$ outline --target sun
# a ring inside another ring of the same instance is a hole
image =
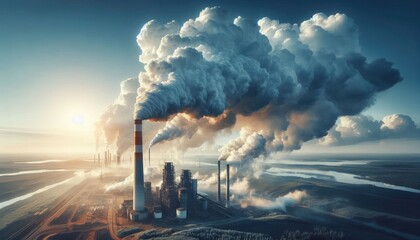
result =
[[[80,115],[73,115],[72,117],[72,121],[74,125],[83,125],[84,121],[84,116]]]

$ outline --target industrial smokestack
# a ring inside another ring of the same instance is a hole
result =
[[[121,158],[118,154],[117,159],[117,165],[120,165],[121,161]]]
[[[150,153],[150,146],[148,149],[148,154],[149,168],[151,164]]]
[[[145,208],[145,200],[144,183],[143,160],[143,150],[142,145],[143,141],[142,136],[142,121],[135,119],[135,132],[134,137],[135,151],[134,158],[135,156],[134,165],[134,174],[133,197],[133,209],[134,211],[132,216],[132,220],[137,221],[147,218],[147,211]]]
[[[217,196],[217,201],[221,201],[221,190],[220,175],[221,174],[220,167],[221,162],[222,161],[218,160],[218,172],[217,177],[218,181],[217,183],[218,187],[217,185],[218,189]]]
[[[229,208],[230,206],[230,172],[230,168],[229,164],[227,164],[226,169],[226,205],[225,203],[226,208]]]

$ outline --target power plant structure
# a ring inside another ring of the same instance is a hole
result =
[[[226,199],[225,204],[226,208],[229,208],[230,206],[230,166],[228,163],[226,166],[226,193],[225,195]]]
[[[140,221],[146,219],[148,215],[147,209],[145,207],[145,198],[144,183],[143,160],[143,148],[142,143],[143,145],[142,130],[142,121],[137,119],[135,120],[134,135],[134,140],[135,148],[134,159],[135,157],[134,164],[134,173],[133,196],[133,210],[130,214],[130,218],[134,221]]]
[[[151,182],[144,182],[143,187],[143,193],[136,191],[133,195],[133,200],[124,200],[120,206],[123,217],[128,217],[133,221],[141,221],[149,218],[158,219],[164,218],[183,220],[193,216],[201,215],[207,211],[210,205],[214,212],[222,213],[223,216],[229,216],[229,212],[230,202],[229,198],[230,194],[230,168],[228,163],[226,166],[226,199],[224,203],[218,201],[214,201],[198,193],[198,183],[197,179],[193,179],[191,175],[191,171],[187,169],[182,169],[178,184],[175,179],[175,168],[172,162],[165,162],[162,171],[162,182],[161,186],[156,186],[153,190]],[[143,199],[144,205],[144,210],[138,214],[142,216],[136,216],[136,201],[138,202]],[[135,179],[133,189],[141,189],[135,185],[140,183],[139,178]],[[220,182],[217,183],[220,187]]]
[[[226,164],[226,183],[225,202],[225,207],[228,208],[230,207],[230,165],[228,164]],[[218,160],[218,165],[217,180],[217,200],[218,202],[222,202],[221,193],[221,160]]]
[[[122,161],[124,161],[124,159],[119,153],[115,155],[112,155],[109,150],[107,150],[103,152],[104,154],[104,158],[103,163],[104,167],[109,166],[114,162],[119,166],[121,165]],[[101,165],[101,162],[100,153],[96,154],[95,153],[93,158],[94,164]],[[131,155],[130,157],[130,165],[131,163]]]
[[[220,177],[221,173],[221,162],[222,161],[218,160],[218,171],[217,178],[218,182],[217,189],[217,201],[219,201],[220,203],[221,199],[221,186],[220,181],[221,175]]]
[[[193,216],[197,213],[207,212],[209,205],[218,212],[223,212],[223,216],[229,216],[225,213],[230,205],[229,199],[230,191],[230,181],[229,164],[227,164],[226,191],[226,199],[224,207],[221,202],[221,185],[220,181],[221,177],[221,160],[218,161],[218,186],[217,201],[213,201],[198,193],[198,183],[197,179],[192,179],[191,171],[187,169],[182,169],[179,184],[175,179],[175,168],[172,162],[165,162],[162,171],[162,184],[153,191],[151,182],[144,182],[143,161],[142,120],[135,120],[134,135],[134,173],[133,196],[133,200],[126,200],[121,204],[122,216],[128,217],[133,221],[143,221],[153,216],[154,219],[169,218],[176,218],[180,220],[184,220],[188,217]],[[109,151],[105,156],[110,159]],[[150,163],[150,147],[149,149],[149,165]],[[119,161],[119,156],[117,156],[117,164]]]
[[[172,162],[165,162],[162,172],[162,182],[161,187],[156,187],[154,192],[152,189],[151,182],[144,182],[142,189],[135,185],[140,184],[140,178],[136,178],[134,182],[134,188],[136,191],[133,195],[133,200],[124,200],[120,206],[123,217],[128,217],[133,221],[141,221],[151,216],[155,219],[159,219],[163,216],[170,218],[176,218],[182,220],[194,214],[197,210],[197,208],[203,205],[203,200],[200,198],[200,205],[197,199],[197,179],[191,179],[191,170],[184,169],[182,170],[179,183],[176,183],[175,178],[175,170]],[[136,213],[136,206],[138,210],[140,201],[143,201],[143,211]],[[202,210],[207,211],[207,200],[205,200],[205,206]],[[132,205],[132,211],[129,206],[130,202]],[[138,163],[135,167],[139,167]]]
[[[162,183],[160,191],[160,199],[162,206],[163,211],[167,212],[169,216],[171,216],[175,215],[175,211],[178,204],[177,201],[178,201],[177,196],[177,190],[175,182],[175,170],[172,162],[166,162],[164,166],[162,176],[163,176]]]

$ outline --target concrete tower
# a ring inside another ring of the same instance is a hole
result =
[[[221,175],[220,177],[221,173],[221,162],[222,161],[218,160],[218,168],[217,181],[218,179],[217,184],[217,201],[219,201],[220,203],[221,199],[221,185],[220,181]]]
[[[135,149],[134,158],[135,156],[134,165],[134,174],[133,197],[133,205],[132,220],[137,221],[142,220],[147,218],[147,210],[145,207],[145,202],[144,179],[143,165],[142,130],[142,121],[135,119],[135,126],[134,131],[135,129],[134,138]]]
[[[226,169],[226,201],[225,205],[227,209],[228,208],[230,207],[230,166],[231,165],[227,164]]]

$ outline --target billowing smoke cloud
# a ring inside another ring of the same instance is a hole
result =
[[[265,149],[266,139],[262,134],[258,132],[254,132],[249,129],[243,128],[240,133],[240,136],[236,139],[232,140],[227,144],[220,149],[220,158],[232,162],[239,162],[242,160],[253,159],[258,157],[262,154],[265,154]]]
[[[233,20],[222,8],[205,8],[195,20],[191,19],[181,25],[175,22],[161,24],[154,20],[144,25],[137,39],[142,52],[139,60],[145,64],[144,71],[139,74],[141,85],[138,92],[135,117],[141,119],[170,120],[154,139],[153,144],[180,138],[185,142],[192,142],[191,146],[196,146],[212,138],[218,131],[235,126],[245,128],[238,139],[232,141],[221,150],[221,158],[230,161],[234,161],[266,155],[274,151],[289,151],[300,148],[303,142],[323,137],[334,124],[339,116],[355,115],[373,103],[375,94],[389,88],[401,80],[399,71],[393,68],[391,63],[384,59],[380,59],[369,62],[360,52],[357,27],[353,21],[344,14],[331,15],[316,14],[310,19],[299,24],[280,23],[265,17],[256,23],[239,16]],[[224,117],[228,112],[230,120],[226,122]]]
[[[216,171],[208,175],[204,174],[200,174],[199,172],[195,172],[192,177],[198,180],[198,184],[200,187],[200,189],[213,190],[215,190],[214,187],[216,185],[218,180]],[[231,166],[230,169],[230,177],[232,181],[238,177],[236,177],[238,170],[235,166]],[[221,182],[225,182],[227,175],[226,169],[221,171]]]
[[[289,193],[283,196],[280,196],[272,200],[270,199],[255,197],[252,196],[241,200],[240,204],[242,208],[245,208],[250,206],[268,210],[277,209],[279,209],[285,211],[288,206],[292,206],[296,204],[300,203],[303,198],[307,197],[307,193],[304,191],[296,190],[294,191]]]
[[[129,79],[122,81],[120,85],[121,90],[119,95],[113,104],[109,105],[96,123],[96,128],[95,132],[97,145],[97,149],[100,136],[104,134],[107,146],[115,143],[117,148],[117,154],[120,155],[126,151],[129,147],[133,145],[133,121],[132,114],[134,110],[134,106],[136,101],[137,91],[139,87],[139,83],[138,79],[129,78]]]
[[[152,146],[160,142],[170,141],[176,139],[177,143],[181,150],[184,150],[188,148],[200,147],[205,142],[210,140],[221,130],[232,127],[236,121],[235,115],[230,111],[226,111],[217,117],[205,117],[198,119],[182,113],[177,115],[167,122],[164,128],[159,130],[158,132],[152,140],[149,146]]]
[[[134,178],[134,176],[132,172],[131,174],[124,179],[124,180],[110,184],[105,185],[105,191],[109,192],[110,191],[122,191],[131,190],[133,186]],[[154,180],[154,177],[158,175],[158,171],[157,167],[147,167],[146,169],[145,167],[144,175],[147,180],[150,181]],[[153,185],[156,185],[156,182],[152,182]]]
[[[400,114],[393,114],[384,117],[382,120],[376,120],[371,117],[362,115],[340,117],[335,125],[328,133],[328,135],[320,139],[320,143],[326,145],[347,145],[370,141],[376,141],[384,139],[397,138],[413,138],[420,139],[420,130],[409,116]]]
[[[132,189],[133,186],[134,176],[135,175],[131,174],[128,176],[122,181],[111,184],[109,184],[105,186],[105,190],[106,192],[113,191],[124,191],[130,189]]]
[[[252,194],[254,191],[254,190],[250,188],[250,183],[248,178],[246,177],[241,178],[243,179],[238,178],[237,177],[230,188],[232,192],[235,196],[240,195]]]

